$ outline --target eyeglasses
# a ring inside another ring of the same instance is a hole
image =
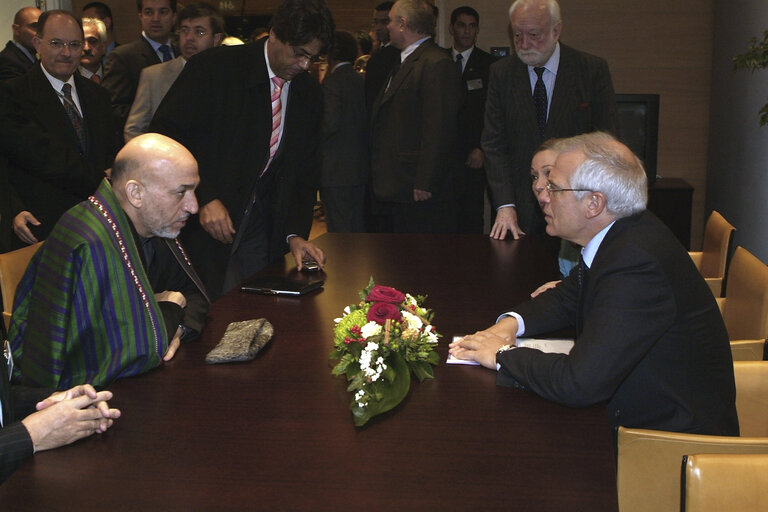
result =
[[[549,193],[558,192],[568,191],[577,192],[593,192],[592,190],[586,189],[561,188],[551,182],[547,182],[546,188]]]
[[[52,48],[58,51],[60,51],[66,47],[68,47],[73,51],[79,51],[83,46],[83,41],[75,40],[68,42],[61,41],[57,39],[51,39],[47,44]]]
[[[205,29],[185,27],[185,26],[179,28],[178,32],[181,34],[186,35],[192,32],[196,37],[200,38],[204,37],[207,33]]]

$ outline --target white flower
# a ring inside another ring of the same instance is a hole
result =
[[[373,366],[371,364],[374,352],[379,348],[379,344],[371,342],[367,344],[361,353],[359,360],[360,368],[365,377],[369,378],[371,382],[377,381],[383,372],[388,367],[384,362],[383,358],[379,356]]]
[[[382,327],[378,323],[371,321],[366,324],[361,328],[362,334],[365,339],[378,334],[382,332]]]
[[[337,324],[341,322],[342,318],[335,318],[333,322]]]
[[[421,329],[422,325],[422,320],[417,316],[407,311],[402,311],[401,313],[406,322],[409,329],[413,329],[417,330]]]
[[[344,311],[345,315],[350,314],[351,311],[350,306],[346,306],[343,311]]]
[[[430,330],[428,331],[425,330],[426,335],[430,343],[438,343],[438,337],[436,333]]]

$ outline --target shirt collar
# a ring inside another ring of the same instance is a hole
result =
[[[169,37],[165,43],[159,43],[149,38],[143,30],[142,35],[145,39],[152,47],[156,53],[159,51],[159,47],[164,44],[168,46],[170,50],[173,57],[175,56],[171,42],[171,40]]]
[[[417,47],[430,38],[432,36],[428,36],[423,38],[416,41],[401,51],[401,63],[405,61],[409,55],[415,51]]]
[[[590,268],[597,252],[603,240],[612,226],[614,225],[615,221],[614,220],[595,235],[581,251],[582,257],[587,267]]]
[[[13,41],[17,48],[21,51],[29,58],[32,63],[36,62],[36,59],[34,55],[25,47],[21,44],[15,41]]]
[[[560,54],[560,46],[558,41],[552,54],[548,60],[543,67],[548,71],[556,75],[558,71],[559,66]],[[529,72],[533,73],[534,66],[528,66]]]
[[[462,54],[462,60],[466,62],[469,58],[471,54],[475,47],[474,45],[464,51],[460,52],[459,52],[454,48],[451,49],[452,54],[452,58],[455,62],[457,54]]]
[[[69,83],[74,91],[75,88],[74,74],[70,76],[67,81],[62,81],[48,73],[41,62],[40,66],[44,74],[54,89],[57,93],[61,93],[62,88],[65,83]]]

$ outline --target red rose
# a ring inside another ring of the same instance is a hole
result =
[[[401,314],[399,308],[393,304],[382,302],[374,302],[371,306],[367,314],[367,320],[376,322],[381,325],[385,324],[387,319],[390,319],[394,321],[401,321]]]
[[[401,304],[405,299],[405,295],[401,292],[391,287],[375,285],[366,298],[366,302],[383,302],[393,304]]]

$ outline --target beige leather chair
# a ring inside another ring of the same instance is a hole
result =
[[[740,436],[745,437],[768,437],[768,361],[734,361],[734,373],[737,393],[736,404],[740,427]]]
[[[42,242],[17,250],[0,254],[0,294],[2,295],[3,307],[3,320],[5,324],[6,330],[9,328],[15,293],[17,287],[27,267],[30,260],[42,244]]]
[[[707,282],[716,298],[721,296],[723,279],[725,274],[727,259],[735,229],[718,211],[713,211],[707,221],[703,238],[702,251],[693,252],[689,253],[700,272]]]
[[[768,338],[768,267],[743,247],[737,247],[728,270],[728,279],[725,298],[719,301],[724,320],[731,340],[756,340]]]
[[[758,361],[763,360],[766,340],[737,340],[730,342],[730,345],[733,361]]]
[[[768,454],[697,454],[686,456],[683,461],[682,512],[719,512],[728,511],[751,512],[765,512],[768,508]]]
[[[617,485],[620,512],[676,512],[680,510],[681,468],[683,455],[706,453],[768,453],[768,396],[768,362],[758,361],[734,362],[737,394],[736,404],[741,428],[741,437],[711,436],[619,427],[618,436],[618,462]]]

